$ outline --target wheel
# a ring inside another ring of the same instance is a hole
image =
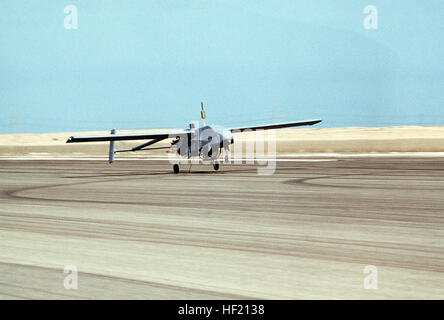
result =
[[[216,170],[216,172],[219,168],[219,163],[214,163],[213,166],[214,170]]]
[[[179,173],[179,165],[178,164],[174,164],[173,166],[173,170],[175,174]]]

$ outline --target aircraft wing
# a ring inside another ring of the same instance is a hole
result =
[[[229,129],[231,132],[236,131],[252,130],[253,131],[263,129],[261,130],[275,129],[291,127],[296,127],[300,126],[313,125],[318,123],[322,121],[323,120],[317,119],[313,120],[307,120],[295,122],[278,123],[272,124],[268,124],[255,126],[247,127],[231,128]]]
[[[189,134],[189,131],[172,131],[170,132],[164,132],[144,134],[145,133],[139,134],[109,134],[105,135],[85,136],[72,136],[68,138],[67,143],[80,142],[86,142],[109,141],[135,140],[157,139],[161,140],[166,139],[172,136],[174,137],[186,134]]]

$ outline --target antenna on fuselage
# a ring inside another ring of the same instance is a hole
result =
[[[201,102],[201,117],[203,121],[203,125],[205,126],[206,125],[205,121],[206,115],[203,104],[203,102]]]

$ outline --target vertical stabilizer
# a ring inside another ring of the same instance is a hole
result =
[[[109,150],[109,162],[110,164],[113,163],[114,159],[115,147],[115,141],[111,140],[113,141],[110,141]],[[115,134],[116,133],[116,129],[114,127],[110,132],[111,134]]]

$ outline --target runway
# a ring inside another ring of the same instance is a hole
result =
[[[103,161],[53,160],[0,160],[0,299],[300,299],[444,299],[444,157],[439,157],[362,157],[316,161],[304,158],[297,161],[279,161],[274,175],[258,175],[257,165],[222,165],[220,171],[214,172],[211,166],[193,166],[190,173],[184,165],[180,174],[174,175],[168,161],[118,161],[111,165]],[[78,288],[69,290],[64,288],[64,267],[74,265],[78,271]],[[377,289],[364,289],[364,268],[369,265],[377,267]]]

